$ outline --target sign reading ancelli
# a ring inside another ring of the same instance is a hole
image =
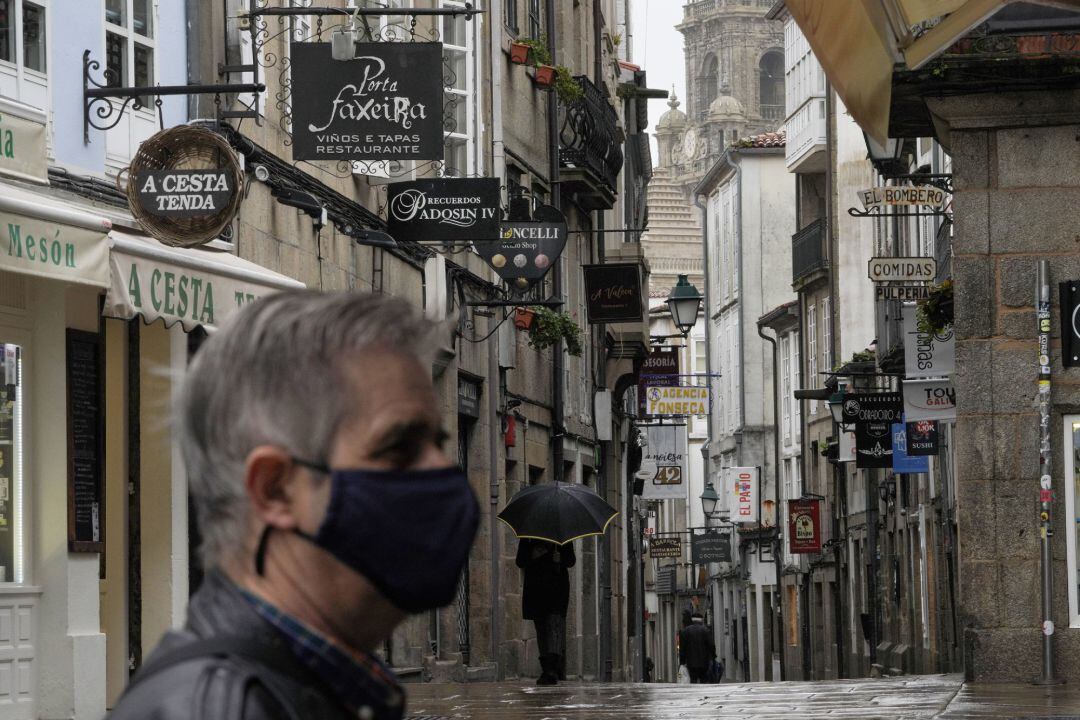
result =
[[[475,242],[475,248],[481,256],[510,287],[514,292],[524,292],[542,279],[561,255],[566,243],[568,233],[565,217],[559,210],[550,206],[542,206],[535,211],[533,221],[512,222],[506,221],[501,223],[497,240]]]

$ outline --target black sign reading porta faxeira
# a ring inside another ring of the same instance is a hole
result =
[[[631,263],[619,263],[583,266],[589,324],[629,322],[640,322],[642,318],[642,297],[639,265]]]
[[[330,43],[291,43],[293,159],[301,160],[441,160],[443,156],[444,92],[442,43],[363,43],[356,46],[356,58],[340,62],[332,58]]]
[[[432,178],[388,184],[388,230],[397,241],[440,241],[496,240],[499,236],[501,214],[499,181],[494,178]]]

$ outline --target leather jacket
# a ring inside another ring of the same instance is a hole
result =
[[[169,632],[142,665],[147,671],[164,656],[201,640],[221,636],[238,637],[264,644],[278,660],[271,664],[243,654],[202,655],[171,664],[141,679],[137,673],[109,716],[109,720],[296,720],[312,718],[335,720],[355,717],[336,701],[306,666],[289,652],[280,633],[260,617],[235,586],[218,572],[210,572],[189,603],[186,623],[182,630]]]

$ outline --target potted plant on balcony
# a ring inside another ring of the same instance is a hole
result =
[[[946,280],[941,283],[930,288],[927,299],[919,303],[918,312],[918,322],[921,329],[939,336],[953,323],[953,284],[951,280]]]
[[[528,309],[534,313],[533,321],[529,329],[529,346],[537,350],[541,350],[554,346],[561,340],[565,340],[567,352],[574,356],[581,356],[583,351],[582,330],[569,314],[541,306],[535,306]]]
[[[546,64],[538,64],[535,69],[535,81],[538,86],[545,88],[551,88],[555,81],[556,73],[556,67]]]
[[[533,322],[535,315],[534,311],[532,309],[525,307],[517,307],[515,310],[514,324],[517,329],[522,330],[529,330]]]
[[[548,48],[546,35],[539,38],[519,37],[511,43],[511,60],[518,64],[551,65],[551,58]]]
[[[511,42],[510,47],[510,52],[511,62],[515,64],[519,64],[523,65],[528,64],[531,50],[530,43],[522,39],[518,39]]]
[[[584,96],[584,92],[579,82],[574,78],[569,69],[565,66],[560,65],[555,68],[555,90],[560,100],[564,105],[568,105],[578,101]]]

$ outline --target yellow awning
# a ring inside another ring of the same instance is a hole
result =
[[[884,145],[888,136],[893,66],[899,64],[913,70],[927,63],[1013,0],[786,0],[785,5],[800,28],[834,88],[853,118],[871,138]],[[937,24],[916,38],[911,31],[912,27],[924,21],[937,18]],[[1040,0],[1045,4],[1080,8],[1080,0]]]

